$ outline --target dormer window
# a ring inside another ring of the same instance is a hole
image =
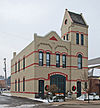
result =
[[[67,24],[67,18],[65,21],[65,24]]]

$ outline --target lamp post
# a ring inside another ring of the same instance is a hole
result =
[[[5,80],[6,90],[7,88],[7,79],[6,68],[6,58],[4,58],[4,68],[5,76]]]

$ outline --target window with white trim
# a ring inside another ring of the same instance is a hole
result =
[[[82,55],[80,53],[78,56],[78,69],[82,69]]]
[[[39,66],[43,66],[43,52],[41,50],[39,53]]]

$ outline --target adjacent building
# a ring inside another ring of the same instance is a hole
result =
[[[11,92],[12,96],[27,97],[43,97],[45,93],[46,95],[45,87],[46,85],[50,85],[55,84],[58,88],[58,93],[64,93],[64,96],[68,91],[72,92],[72,97],[76,97],[75,98],[80,96],[86,92],[85,89],[87,88],[88,74],[88,26],[85,21],[82,15],[83,14],[79,14],[72,12],[71,12],[66,9],[65,12],[61,28],[61,36],[60,36],[54,31],[49,32],[49,33],[44,36],[40,36],[35,33],[34,36],[34,41],[33,41],[25,48],[18,54],[16,56],[16,52],[13,53],[13,58],[11,61]],[[73,90],[73,86],[77,88]]]
[[[5,89],[6,85],[5,81],[4,76],[1,76],[0,74],[0,92],[4,90],[2,89]]]

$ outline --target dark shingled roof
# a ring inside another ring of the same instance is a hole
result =
[[[83,19],[81,15],[79,14],[78,14],[68,11],[71,18],[73,22],[79,24],[87,26],[86,25],[86,24]]]

